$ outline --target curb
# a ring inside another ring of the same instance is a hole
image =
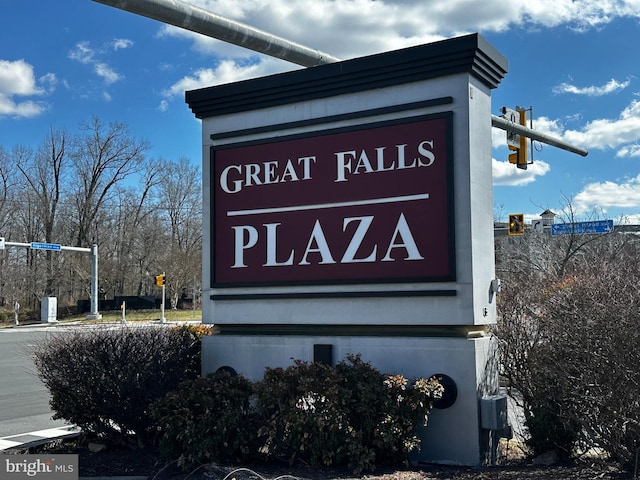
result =
[[[76,437],[80,434],[81,430],[77,427],[73,426],[66,426],[53,428],[42,430],[0,438],[0,452],[12,449],[16,449],[29,448],[42,445],[52,441]]]

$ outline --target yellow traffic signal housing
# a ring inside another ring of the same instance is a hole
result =
[[[165,285],[165,275],[164,273],[156,276],[155,277],[155,281],[156,285],[160,287]]]
[[[524,235],[524,230],[525,226],[524,221],[524,214],[509,214],[508,231],[508,236],[520,236]]]
[[[513,152],[515,153],[509,154],[509,162],[517,165],[518,168],[526,170],[528,163],[527,137],[523,135],[520,135],[519,144],[518,148],[510,145],[509,146],[509,150],[515,151]],[[527,126],[526,110],[524,109],[518,108],[519,118],[519,124],[523,126]]]

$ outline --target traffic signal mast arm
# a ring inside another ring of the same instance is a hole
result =
[[[584,156],[588,156],[588,150],[570,144],[559,139],[519,124],[517,124],[506,119],[492,114],[491,118],[492,122],[492,126],[503,130],[512,132],[543,143]]]
[[[336,57],[254,28],[231,20],[180,0],[94,0],[94,1],[153,19],[198,33],[307,67],[340,61]],[[524,136],[587,157],[587,150],[571,145],[560,140],[497,116],[492,115],[492,126]]]

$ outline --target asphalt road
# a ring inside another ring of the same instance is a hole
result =
[[[11,328],[0,329],[0,438],[65,425],[65,421],[52,419],[53,413],[49,406],[49,393],[37,376],[31,356],[34,344],[45,339],[51,333],[52,327],[37,327]]]

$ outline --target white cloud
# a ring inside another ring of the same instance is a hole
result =
[[[492,147],[495,148],[502,147],[507,145],[506,140],[506,131],[498,128],[491,128],[492,142]]]
[[[617,157],[640,157],[640,144],[633,144],[631,145],[625,146],[620,149],[616,154]]]
[[[570,143],[588,148],[602,149],[613,148],[622,148],[618,153],[619,156],[629,156],[627,155],[622,155],[621,152],[630,152],[634,150],[626,145],[640,141],[640,100],[635,100],[627,107],[622,111],[617,119],[598,119],[587,123],[581,131],[571,130],[566,131],[563,136],[564,140]]]
[[[636,208],[640,207],[640,176],[627,180],[621,183],[617,183],[612,181],[596,182],[587,185],[579,194],[574,197],[572,204],[578,213],[589,211],[595,207],[605,210],[612,207],[621,208]]]
[[[288,0],[248,0],[241,2],[234,0],[191,0],[191,3],[217,14],[345,59],[368,54],[396,49],[471,32],[500,32],[511,26],[521,26],[527,28],[551,27],[565,25],[577,30],[586,30],[604,25],[619,17],[640,18],[639,0],[619,0],[611,1],[591,0],[488,0],[481,2],[474,0],[449,0],[441,2],[424,2],[400,0],[321,0],[292,2]],[[174,27],[162,26],[161,35],[182,36],[192,40],[197,49],[229,58],[222,52],[229,51],[228,44],[187,33]],[[236,52],[233,56],[242,56]]]
[[[0,93],[0,116],[9,116],[23,118],[28,118],[37,116],[44,112],[48,108],[47,105],[39,102],[31,101],[20,102],[16,103],[10,98]]]
[[[533,119],[533,129],[547,135],[560,138],[562,135],[563,127],[558,119],[554,120],[544,116]]]
[[[563,94],[567,93],[571,94],[591,96],[602,96],[622,90],[628,87],[630,83],[630,79],[624,82],[620,82],[612,78],[609,82],[601,86],[578,87],[567,83],[563,83],[553,88],[553,92],[557,94]]]
[[[129,48],[133,46],[133,41],[132,41],[128,39],[114,39],[112,43],[113,50],[117,50]]]
[[[23,60],[13,61],[0,60],[0,93],[7,95],[38,95],[44,93],[36,84],[33,66]]]
[[[46,103],[31,100],[17,101],[14,97],[39,96],[55,90],[55,75],[51,74],[46,74],[39,79],[46,88],[40,87],[36,81],[33,66],[23,60],[12,61],[0,60],[0,116],[29,117],[33,117],[38,115],[45,111],[48,107]]]
[[[123,78],[108,65],[104,63],[99,62],[94,64],[94,72],[105,81],[106,84],[109,85],[118,81]]]
[[[133,44],[129,40],[121,39],[117,39],[111,44],[95,50],[88,41],[84,41],[77,43],[73,49],[69,52],[68,57],[85,65],[91,65],[94,73],[99,77],[108,85],[112,84],[123,79],[123,76],[118,73],[109,65],[105,62],[98,59],[103,56],[107,50],[112,49],[117,50],[121,48],[126,48]]]
[[[580,30],[597,28],[620,17],[640,18],[639,0],[486,0],[482,2],[475,0],[451,0],[436,2],[421,2],[414,0],[320,0],[308,1],[272,0],[268,2],[261,0],[190,0],[190,3],[222,16],[343,59],[413,46],[472,32],[503,32],[511,27],[534,29],[562,26]],[[267,62],[266,58],[253,51],[169,25],[161,25],[158,36],[162,38],[179,38],[191,43],[193,50],[216,59],[242,61]],[[247,78],[247,70],[240,63],[240,68],[231,68],[224,77],[225,83]],[[196,83],[207,74],[203,71],[181,80],[186,83]],[[280,61],[276,71],[291,70],[296,66]],[[617,89],[622,88],[623,82],[593,88]],[[260,73],[268,72],[266,65],[275,68],[273,63],[265,64]]]
[[[493,186],[522,186],[534,182],[538,177],[546,175],[550,170],[550,165],[543,161],[538,160],[528,166],[527,170],[523,170],[516,167],[517,166],[506,161],[499,161],[492,158]]]
[[[90,43],[87,41],[83,41],[76,44],[74,48],[69,51],[68,56],[71,59],[79,62],[84,64],[88,64],[93,62],[95,51],[90,47]]]
[[[162,93],[166,100],[176,96],[183,95],[185,91],[222,84],[255,77],[271,73],[271,59],[266,59],[258,63],[250,64],[239,64],[234,61],[230,60],[221,61],[216,68],[210,69],[200,69],[190,76],[183,77]],[[166,111],[166,103],[163,108],[161,104],[161,110]]]
[[[53,92],[57,86],[58,80],[55,74],[51,73],[47,73],[38,79],[39,83],[43,85],[43,89],[44,89],[49,93]]]
[[[628,225],[640,225],[640,213],[636,213],[634,214],[625,214],[618,222],[619,224]]]

